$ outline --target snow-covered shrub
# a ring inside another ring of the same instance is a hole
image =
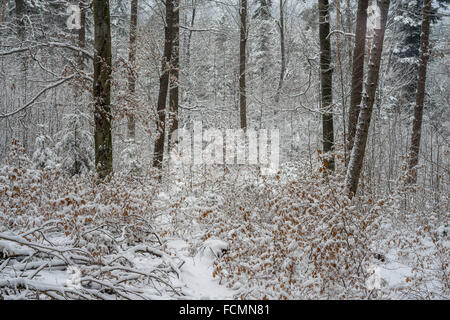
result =
[[[380,203],[371,200],[366,203],[352,203],[342,195],[342,177],[325,176],[318,172],[312,176],[300,172],[294,176],[282,178],[279,173],[275,178],[260,179],[260,185],[245,186],[239,191],[226,194],[224,213],[219,214],[210,209],[203,212],[200,217],[203,224],[211,226],[205,238],[213,236],[231,243],[229,251],[217,265],[214,275],[220,278],[230,286],[240,288],[244,293],[242,298],[259,298],[282,299],[295,298],[354,297],[364,295],[365,271],[373,254],[370,248],[370,239],[375,236],[379,227],[379,217]]]
[[[18,140],[13,140],[7,160],[7,164],[0,169],[0,233],[9,230],[13,230],[18,227],[22,229],[28,226],[41,223],[41,219],[38,206],[40,198],[40,183],[42,172],[39,170],[33,170],[31,162],[27,156],[23,147]]]
[[[154,217],[153,201],[155,192],[154,179],[136,180],[120,175],[113,176],[107,181],[99,183],[91,176],[69,177],[54,169],[44,170],[33,170],[31,163],[24,158],[19,143],[14,143],[10,162],[0,170],[0,298],[5,299],[23,298],[28,299],[135,299],[178,296],[182,294],[178,282],[179,273],[178,266],[181,261],[165,253]],[[64,281],[55,284],[54,277],[65,279],[68,275],[66,270],[79,270],[79,286],[67,288]]]
[[[18,139],[13,139],[9,148],[9,152],[6,160],[6,164],[9,166],[24,167],[30,166],[31,162],[27,154],[25,149]]]
[[[289,164],[281,167],[279,174],[273,177],[260,177],[256,168],[240,167],[198,167],[184,173],[186,179],[174,179],[161,203],[166,203],[173,227],[171,236],[182,237],[200,252],[209,239],[219,239],[229,244],[227,252],[216,260],[213,275],[220,283],[236,290],[236,298],[247,299],[328,299],[440,298],[449,297],[448,272],[448,237],[447,233],[449,217],[448,194],[435,195],[432,191],[416,186],[406,186],[400,179],[389,195],[377,195],[366,193],[350,200],[343,192],[344,173],[340,165],[333,175],[326,175],[318,164],[314,173],[297,164]],[[338,154],[338,162],[342,160]]]
[[[64,127],[58,134],[58,142],[56,145],[56,150],[60,158],[61,168],[71,176],[90,172],[94,166],[94,160],[93,135],[84,128],[84,123],[88,122],[87,116],[78,111],[77,112],[65,115],[63,119],[64,123]]]
[[[23,153],[23,148],[15,141],[6,166],[0,169],[0,293],[4,298],[87,298],[91,299],[171,297],[182,295],[183,291],[177,276],[182,263],[165,239],[182,239],[188,247],[186,253],[214,264],[210,274],[220,283],[234,289],[235,298],[246,299],[377,299],[384,298],[407,299],[446,299],[450,296],[449,281],[449,194],[419,186],[405,185],[403,177],[391,183],[391,193],[386,195],[365,193],[350,200],[343,192],[344,177],[339,155],[336,173],[326,175],[318,162],[314,172],[297,164],[282,165],[278,174],[266,177],[260,176],[258,168],[243,166],[200,166],[172,167],[159,183],[154,176],[113,175],[100,184],[88,176],[69,177],[53,169],[36,171]],[[67,271],[75,269],[80,275],[79,288],[49,287],[45,280],[51,270]]]
[[[133,141],[126,141],[126,146],[123,150],[120,155],[120,163],[119,167],[121,172],[128,174],[141,175],[144,170],[143,165],[140,158],[141,148],[137,142]]]
[[[34,168],[39,169],[51,168],[55,166],[57,161],[57,157],[50,147],[52,141],[50,137],[46,135],[41,135],[36,138],[35,143],[35,151],[32,157],[32,161]]]

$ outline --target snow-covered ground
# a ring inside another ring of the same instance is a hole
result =
[[[399,193],[388,197],[355,199],[354,203],[338,194],[340,180],[323,182],[323,175],[309,176],[288,168],[277,178],[263,180],[243,170],[222,176],[200,174],[191,181],[172,178],[162,184],[155,184],[151,181],[134,181],[122,176],[115,177],[107,184],[97,185],[85,180],[73,181],[47,173],[19,168],[0,168],[0,190],[5,200],[0,208],[5,214],[0,214],[0,295],[5,299],[230,299],[398,299],[448,299],[449,242],[448,211],[445,206],[446,195],[442,195],[441,206],[428,206],[429,195],[417,192],[411,196],[410,205],[406,206],[404,201],[413,193]],[[416,202],[418,196],[424,196],[422,202]]]
[[[234,292],[223,284],[219,284],[219,280],[212,277],[213,271],[213,263],[222,250],[227,247],[226,243],[219,240],[214,241],[208,240],[201,249],[193,256],[189,256],[189,246],[184,240],[172,240],[167,243],[168,250],[183,259],[184,263],[181,268],[181,281],[184,285],[183,292],[188,299],[201,299],[199,300],[211,299],[222,300],[233,299]]]

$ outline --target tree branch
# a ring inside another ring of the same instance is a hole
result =
[[[0,114],[0,119],[6,118],[14,115],[24,110],[34,104],[38,98],[42,95],[47,91],[60,85],[72,79],[76,75],[72,75],[70,76],[62,79],[44,88],[27,103],[25,105],[14,111],[6,114]]]

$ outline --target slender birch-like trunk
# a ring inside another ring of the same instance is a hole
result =
[[[431,7],[432,0],[425,0],[422,12],[421,41],[421,45],[419,57],[419,62],[417,86],[416,97],[416,102],[414,110],[414,117],[411,138],[411,143],[408,167],[409,171],[408,183],[417,183],[417,172],[416,167],[419,160],[419,155],[421,135],[423,112],[427,71],[429,43]]]
[[[365,94],[363,97],[354,143],[350,158],[345,181],[346,191],[351,198],[356,194],[365,154],[368,132],[370,125],[373,106],[374,104],[376,91],[378,86],[379,74],[386,25],[390,2],[390,0],[378,0],[378,4],[380,11],[380,28],[375,30],[373,45],[368,66],[368,78],[365,87]]]

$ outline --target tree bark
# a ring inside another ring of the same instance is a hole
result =
[[[414,110],[414,118],[411,139],[411,143],[408,167],[409,171],[409,176],[406,182],[411,183],[417,183],[417,171],[416,167],[418,163],[421,137],[421,133],[423,113],[424,102],[428,60],[429,52],[430,14],[431,16],[431,0],[425,0],[422,12],[421,41],[421,45],[419,57],[419,62],[417,86],[416,97],[416,102]]]
[[[341,51],[341,36],[338,32],[336,39],[337,51],[337,67],[339,75],[341,96],[342,118],[343,126],[343,130],[344,158],[345,164],[347,161],[347,154],[346,131],[346,98],[344,84],[344,75],[342,66]],[[336,10],[336,25],[337,31],[340,32],[342,27],[341,18],[341,4],[340,0],[335,0]]]
[[[248,5],[247,0],[241,0],[240,15],[240,49],[239,62],[240,60],[239,69],[239,79],[240,111],[240,123],[241,129],[247,129],[246,106],[246,53],[247,31],[247,15]]]
[[[188,39],[186,45],[186,67],[189,67],[190,65],[190,55],[191,57],[190,51],[191,43],[193,32],[193,28],[195,23],[196,11],[196,0],[192,0],[192,13],[191,18],[190,27],[188,35]]]
[[[171,69],[174,32],[174,0],[166,0],[166,19],[165,36],[164,55],[162,59],[162,63],[160,81],[160,86],[157,104],[157,112],[158,116],[157,129],[157,135],[154,146],[154,150],[153,167],[160,169],[162,168],[165,141],[166,111],[166,102],[168,93],[169,79]]]
[[[179,12],[180,4],[180,0],[175,0],[175,6],[173,20],[174,18],[174,25],[173,29],[174,35],[172,53],[172,59],[173,63],[172,68],[170,72],[170,80],[169,103],[169,127],[168,134],[169,150],[170,150],[173,138],[173,134],[178,128],[178,123],[179,121],[178,116],[179,94],[179,88],[178,84],[179,80],[179,60],[180,28],[180,17]]]
[[[136,72],[134,71],[136,58],[136,45],[138,10],[138,0],[132,0],[131,3],[130,21],[129,44],[129,58],[128,60],[129,64],[128,87],[130,101],[127,126],[128,132],[128,139],[135,141],[135,131],[136,123],[133,111],[136,105],[135,96],[136,76]]]
[[[25,13],[25,0],[15,0],[15,11],[17,22],[18,31],[18,35],[19,39],[23,42],[25,39],[25,25],[23,19],[23,17]]]
[[[112,172],[112,164],[113,160],[112,149],[111,118],[110,98],[111,78],[111,44],[110,15],[109,0],[93,0],[94,18],[94,39],[95,43],[93,92],[94,98],[95,136],[95,160],[96,168],[99,178],[103,179]]]
[[[346,25],[347,31],[345,32],[352,33],[352,12],[351,7],[350,0],[347,0],[346,3],[346,8],[345,13],[346,17],[345,22],[346,20]],[[348,65],[351,66],[352,66],[353,61],[352,60],[352,56],[351,41],[347,41],[348,59]]]
[[[359,116],[353,148],[351,153],[350,160],[345,180],[346,192],[351,198],[356,194],[365,154],[366,143],[371,120],[371,116],[375,98],[376,91],[378,86],[379,74],[381,58],[384,40],[385,30],[389,8],[390,0],[378,0],[378,5],[380,9],[380,29],[375,30],[374,38],[368,68],[368,78],[365,87],[365,94],[363,98],[362,105]]]
[[[366,41],[367,21],[367,16],[368,0],[359,0],[358,3],[355,40],[355,44],[353,52],[352,81],[350,104],[350,107],[348,117],[348,128],[347,147],[350,152],[352,150],[359,115],[362,96],[364,72],[364,58]]]
[[[279,11],[280,13],[280,21],[279,25],[280,31],[280,44],[281,62],[281,66],[279,82],[277,92],[275,98],[275,102],[278,103],[283,85],[286,69],[286,64],[285,43],[285,36],[284,15],[284,6],[286,1],[280,0],[279,6],[280,5]]]
[[[79,0],[80,12],[80,28],[78,31],[78,46],[81,48],[85,48],[86,44],[86,5],[83,0]],[[81,51],[78,54],[78,68],[81,70],[85,69],[84,68],[84,55]],[[76,93],[77,97],[81,94],[81,86],[79,87]]]
[[[19,46],[25,46],[26,34],[26,29],[24,20],[24,16],[26,12],[26,4],[25,0],[15,0],[15,9],[17,32],[20,42]],[[20,68],[21,78],[22,95],[23,103],[27,100],[28,74],[28,54],[21,54],[21,64]],[[22,126],[22,143],[25,150],[28,150],[28,136],[29,130],[28,125],[30,121],[30,112],[27,108],[24,112],[23,122],[21,122]]]
[[[80,28],[78,32],[78,44],[80,48],[84,48],[86,43],[86,5],[83,0],[79,0],[80,12]],[[83,57],[83,55],[80,56]]]
[[[319,28],[320,50],[321,89],[323,142],[323,151],[325,154],[334,150],[334,133],[332,107],[332,73],[333,71],[331,67],[331,50],[330,39],[328,36],[330,32],[329,15],[329,5],[328,0],[318,0],[319,14]],[[326,156],[324,159],[324,166],[330,170],[334,170],[334,156]]]
[[[8,2],[8,0],[4,0],[2,1],[1,16],[1,23],[4,23],[5,21],[6,10]]]

